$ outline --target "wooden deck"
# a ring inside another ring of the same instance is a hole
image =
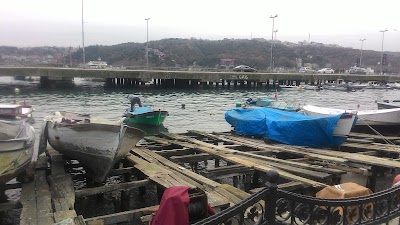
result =
[[[239,203],[263,187],[265,172],[272,170],[278,171],[281,178],[278,187],[290,191],[311,195],[326,186],[340,183],[350,175],[365,178],[368,187],[374,191],[377,178],[393,173],[400,168],[400,146],[396,144],[400,137],[390,137],[391,144],[384,144],[379,136],[360,134],[352,134],[348,141],[338,149],[323,149],[289,146],[276,143],[266,143],[262,140],[233,135],[229,133],[206,133],[198,131],[190,131],[184,134],[161,133],[157,136],[146,137],[139,145],[132,149],[125,159],[110,172],[109,178],[118,177],[120,182],[108,182],[104,185],[92,184],[79,163],[71,163],[72,159],[67,159],[49,147],[46,155],[42,155],[36,165],[34,182],[22,184],[20,201],[0,204],[0,211],[21,207],[20,224],[51,224],[55,223],[78,224],[111,224],[130,221],[140,221],[146,224],[157,209],[164,189],[177,185],[202,188],[207,195],[210,205],[218,211]],[[89,215],[84,212],[86,208],[95,207],[89,203],[91,197],[104,198],[112,195],[112,203],[108,211]],[[155,190],[156,200],[153,204],[144,205],[144,202],[135,202],[134,193],[143,196],[148,196],[151,190]],[[15,184],[12,188],[20,188],[21,184]],[[70,171],[80,171],[80,173],[74,173]]]

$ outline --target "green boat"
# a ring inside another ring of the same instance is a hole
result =
[[[124,121],[128,126],[133,126],[136,124],[149,125],[154,126],[158,126],[162,124],[166,118],[169,112],[165,111],[159,110],[154,110],[152,109],[154,108],[145,106],[146,107],[135,107],[133,111],[129,108],[124,116],[126,117]]]

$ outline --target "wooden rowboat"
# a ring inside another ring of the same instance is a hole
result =
[[[24,120],[0,120],[0,184],[4,184],[23,173],[28,167],[31,164],[34,153],[34,149],[35,135],[34,128]]]
[[[121,121],[113,122],[98,118],[93,118],[88,115],[84,115],[66,112],[58,112],[53,115],[45,118],[45,124],[42,132],[44,136],[40,140],[48,140],[50,146],[62,154],[73,159],[77,160],[82,164],[89,176],[95,182],[103,182],[114,164],[122,159],[144,136],[144,132],[138,129],[124,125]],[[41,144],[41,148],[46,147]]]

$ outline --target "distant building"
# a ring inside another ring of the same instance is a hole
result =
[[[220,66],[223,67],[227,68],[228,69],[234,67],[235,63],[234,64],[235,59],[231,59],[227,58],[229,59],[220,59]]]
[[[86,64],[86,67],[89,68],[106,68],[108,66],[107,63],[108,62],[102,61],[101,60],[100,56],[97,61],[91,61]]]

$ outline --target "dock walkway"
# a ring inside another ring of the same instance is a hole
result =
[[[157,136],[146,137],[111,171],[109,177],[120,181],[97,185],[91,184],[85,174],[82,165],[64,157],[52,148],[47,149],[46,155],[41,155],[36,165],[34,181],[22,184],[20,201],[0,204],[1,211],[21,207],[20,224],[91,224],[113,224],[122,222],[139,221],[145,224],[151,219],[151,214],[157,211],[162,194],[165,189],[176,185],[202,189],[206,194],[210,205],[218,211],[239,204],[264,187],[266,171],[277,170],[281,178],[278,184],[280,189],[312,196],[319,190],[327,186],[340,183],[348,179],[349,174],[364,182],[372,190],[381,189],[376,187],[377,179],[391,176],[400,169],[400,145],[381,144],[379,137],[354,133],[344,145],[336,149],[323,149],[289,146],[276,143],[267,143],[263,140],[234,135],[230,133],[208,133],[197,131],[190,131],[184,134],[161,133]],[[106,213],[98,212],[94,215],[85,215],[85,208],[90,207],[88,201],[92,198],[106,198],[103,196],[112,196],[112,204]],[[155,204],[143,205],[131,200],[134,192],[144,197],[150,190],[155,190],[158,199]],[[392,137],[393,143],[400,138]],[[82,187],[82,177],[86,181]],[[80,171],[83,173],[75,173],[71,171]]]

